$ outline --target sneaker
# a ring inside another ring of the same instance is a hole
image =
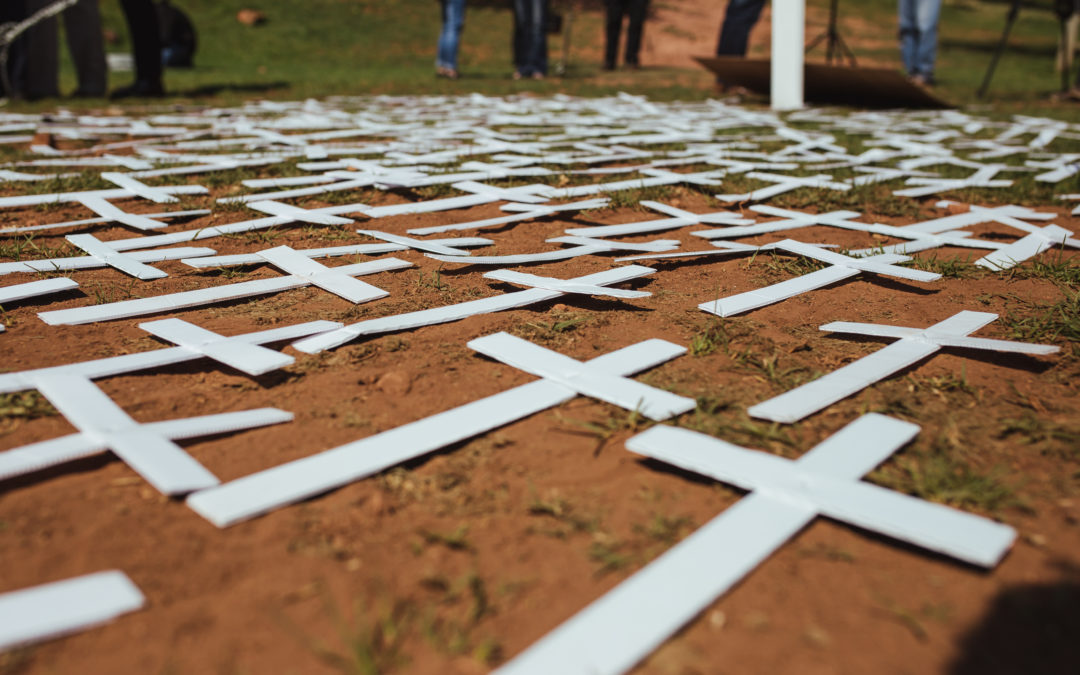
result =
[[[459,73],[455,69],[442,66],[436,67],[436,76],[445,78],[453,80],[457,80],[459,77]]]

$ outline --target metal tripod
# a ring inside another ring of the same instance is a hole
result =
[[[826,63],[831,65],[834,61],[841,62],[846,58],[854,68],[857,64],[855,56],[851,49],[846,45],[839,32],[837,24],[838,20],[838,0],[831,0],[828,26],[825,31],[814,38],[806,47],[805,51],[808,53],[824,40],[826,44]]]

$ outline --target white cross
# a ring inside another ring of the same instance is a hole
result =
[[[751,491],[746,496],[495,671],[493,675],[617,675],[631,669],[816,518],[822,515],[980,566],[994,567],[1017,536],[1012,528],[981,517],[898,493],[858,480],[918,434],[919,426],[871,413],[860,418],[794,461],[744,448],[693,431],[669,426],[656,426],[626,441],[630,451]]]
[[[497,270],[485,273],[484,277],[532,286],[526,290],[398,315],[365,320],[339,329],[297,341],[291,345],[301,352],[315,353],[344,344],[360,336],[398,331],[459,320],[474,315],[506,310],[554,299],[568,293],[578,293],[604,295],[615,297],[642,297],[639,292],[605,288],[605,286],[652,274],[655,270],[646,267],[630,265],[567,280],[539,277],[503,270]]]
[[[196,346],[180,346],[68,364],[0,374],[0,393],[10,393],[34,388],[39,377],[55,374],[73,374],[89,379],[94,379],[180,363],[204,357],[215,358],[220,354],[229,356],[232,365],[242,361],[245,367],[253,365],[255,351],[241,358],[237,357],[234,346],[225,346],[225,342],[253,346],[293,340],[341,327],[341,323],[321,320],[228,337],[220,336],[223,344],[215,345],[212,341]],[[140,327],[165,327],[165,331],[169,331],[170,322],[178,322],[199,330],[197,326],[175,319],[140,324]]]
[[[181,494],[219,484],[218,479],[170,439],[201,436],[290,421],[293,415],[273,408],[182,420],[173,420],[155,425],[139,424],[87,379],[78,375],[54,373],[36,377],[35,387],[70,422],[78,429],[79,433],[10,450],[0,453],[0,480],[9,478],[88,456],[109,449],[166,496]]]
[[[714,196],[718,199],[729,202],[758,201],[801,188],[814,188],[821,189],[825,188],[842,191],[850,190],[852,184],[833,181],[831,176],[827,174],[800,177],[755,171],[743,174],[747,177],[774,184],[770,186],[754,190],[748,193],[740,194],[719,194]]]
[[[1029,233],[1020,239],[1005,246],[975,261],[976,265],[994,270],[1002,270],[1011,268],[1023,261],[1056,246],[1066,245],[1076,248],[1080,248],[1080,240],[1072,238],[1073,232],[1053,224],[1042,227],[1037,227],[1023,223],[1023,229]]]
[[[102,212],[90,206],[100,217],[53,223],[49,223],[0,229],[0,234],[10,234],[81,226],[117,222],[143,230],[148,229],[151,224],[157,227],[166,227],[165,223],[160,223],[157,219],[166,219],[208,215],[212,212],[207,209],[199,209],[142,214],[133,214],[122,211],[106,200],[99,200],[106,205],[108,215],[102,215]],[[79,201],[86,206],[88,201],[93,202],[97,198],[85,198]],[[115,219],[115,215],[122,215],[124,220]]]
[[[98,198],[107,200],[129,198],[137,195],[131,190],[124,188],[76,192],[0,197],[0,208],[19,207],[69,202],[80,202],[86,198]],[[196,185],[180,185],[178,186],[165,186],[152,188],[156,194],[177,195],[205,194],[209,191],[204,187]]]
[[[363,275],[409,267],[412,263],[392,258],[331,268],[327,268],[301,255],[278,251],[268,255],[266,250],[258,254],[275,266],[286,266],[300,273],[269,279],[260,279],[170,294],[48,312],[38,312],[38,318],[51,325],[73,325],[145,315],[299,288],[314,284],[343,297],[354,295],[366,299],[385,296],[385,292],[367,284],[362,288],[338,286],[339,281],[352,275]],[[317,264],[317,270],[304,263]]]
[[[110,266],[141,279],[152,279],[166,277],[166,273],[146,265],[143,263],[213,255],[215,250],[202,247],[186,247],[166,249],[135,251],[130,253],[121,253],[112,247],[112,242],[102,242],[89,234],[67,235],[68,241],[90,255],[64,258],[44,259],[0,263],[0,275],[21,272],[53,272],[61,270],[72,270],[98,268]]]
[[[4,287],[0,287],[0,306],[16,301],[74,289],[78,287],[78,283],[71,279],[64,277],[58,277]]]
[[[914,187],[892,191],[894,196],[922,197],[946,191],[970,188],[1001,188],[1008,187],[1014,184],[1012,180],[993,178],[1006,166],[1002,165],[988,165],[978,169],[975,173],[965,178],[955,179],[910,177],[905,183]]]
[[[907,228],[875,224],[864,228],[851,228],[909,240],[902,243],[849,250],[849,254],[858,257],[887,253],[906,254],[944,246],[987,249],[995,250],[1003,248],[1007,245],[999,242],[971,238],[972,232],[952,231],[936,234],[913,231]]]
[[[149,186],[127,174],[116,172],[103,172],[99,175],[102,179],[113,183],[121,188],[129,191],[135,195],[157,203],[173,203],[179,201],[168,188],[156,187]]]
[[[862,174],[850,180],[853,186],[864,186],[898,179],[904,177],[935,177],[937,174],[921,171],[897,169],[884,167],[858,166],[854,170]]]
[[[312,258],[338,257],[353,255],[371,255],[408,250],[409,246],[393,243],[379,243],[377,244],[357,244],[334,247],[307,249],[293,249],[299,254]],[[182,259],[181,262],[195,268],[217,268],[231,266],[261,264],[267,262],[257,253],[211,256],[189,259]],[[457,248],[475,246],[488,246],[494,243],[491,239],[482,238],[456,237],[450,238],[426,240],[425,243]]]
[[[463,251],[456,247],[440,244],[430,240],[422,240],[375,230],[357,230],[357,233],[392,243],[407,249],[412,249],[429,253],[454,256],[470,256],[469,252]]]
[[[700,304],[698,309],[724,317],[762,307],[866,272],[891,276],[922,282],[934,281],[940,278],[940,274],[896,266],[894,263],[910,260],[907,256],[887,254],[863,258],[856,258],[825,250],[809,244],[788,239],[774,244],[778,248],[827,263],[829,267],[762,288]]]
[[[693,232],[692,235],[708,239],[742,237],[819,225],[837,225],[842,226],[852,219],[860,216],[861,212],[847,211],[836,211],[820,214],[811,214],[764,205],[754,205],[749,208],[758,213],[777,217],[782,219],[745,226],[729,227]]]
[[[296,358],[236,337],[229,338],[177,318],[170,318],[157,321],[140,323],[139,327],[155,336],[173,343],[196,355],[207,357],[253,376],[257,376],[292,364]]]
[[[316,210],[305,209],[280,202],[268,200],[257,200],[246,203],[248,207],[267,214],[283,218],[287,218],[291,221],[322,225],[348,225],[354,223],[352,219],[340,217]]]
[[[780,247],[776,243],[766,244],[761,246],[749,245],[736,242],[709,242],[716,248],[704,250],[687,251],[672,253],[650,253],[616,258],[615,262],[626,262],[642,260],[659,260],[664,261],[695,257],[730,256],[748,253],[753,254],[764,251],[776,250]],[[821,248],[833,248],[835,245],[821,244],[807,244]]]
[[[550,262],[588,255],[618,251],[648,251],[653,252],[670,251],[678,248],[681,243],[677,240],[658,240],[641,243],[625,243],[579,236],[561,236],[546,240],[547,242],[573,244],[572,248],[531,254],[517,254],[493,256],[473,256],[426,254],[428,257],[445,262],[463,264],[486,265],[517,265]]]
[[[1080,154],[1071,153],[1059,155],[1053,159],[1048,161],[1027,160],[1024,165],[1035,168],[1050,169],[1035,176],[1035,180],[1041,182],[1056,183],[1080,172]]]
[[[993,207],[983,207],[969,204],[967,212],[958,213],[909,225],[904,228],[915,232],[940,233],[986,222],[995,222],[1023,229],[1029,226],[1021,220],[1050,220],[1055,218],[1056,214],[1035,211],[1027,207],[1012,205]],[[938,208],[945,208],[956,203],[946,200],[935,203]]]
[[[725,211],[697,214],[655,201],[645,200],[638,204],[671,216],[670,218],[640,222],[612,225],[575,228],[566,230],[566,234],[593,237],[602,237],[632,235],[678,228],[688,225],[748,225],[753,223],[753,219],[747,219],[736,213]]]
[[[408,234],[425,235],[453,231],[493,227],[526,220],[530,220],[567,212],[605,207],[610,201],[606,197],[563,204],[553,205],[541,204],[511,203],[502,206],[502,210],[519,212],[510,215],[462,223],[407,229]]]
[[[115,569],[39,585],[6,593],[0,595],[0,651],[67,635],[108,622],[121,615],[141,608],[145,603],[145,597],[126,575]]]
[[[608,192],[682,183],[688,183],[700,185],[716,186],[721,184],[720,178],[727,172],[720,170],[683,174],[660,169],[642,169],[643,178],[607,183],[578,185],[562,188],[548,188],[542,193],[549,198],[570,198]]]
[[[786,423],[795,422],[855,393],[876,382],[939,351],[943,347],[958,347],[1037,355],[1044,355],[1058,352],[1060,347],[981,338],[973,338],[967,336],[998,318],[994,313],[963,311],[925,329],[845,322],[834,322],[821,326],[820,330],[878,337],[900,338],[897,342],[809,383],[751,407],[748,411],[751,416]]]
[[[357,304],[388,296],[388,292],[351,276],[350,272],[327,267],[298,252],[287,246],[281,246],[257,252],[260,257],[286,273],[352,302]],[[411,266],[407,263],[394,268]]]
[[[187,505],[221,528],[342,486],[445,447],[505,425],[594,390],[624,398],[617,390],[622,387],[631,388],[641,397],[629,402],[632,410],[646,401],[657,416],[666,408],[673,410],[694,408],[691,399],[673,400],[674,395],[622,379],[686,353],[685,348],[654,338],[581,363],[530,344],[525,357],[530,369],[550,370],[557,380],[545,378],[345,445],[265,470],[189,496]],[[490,336],[469,343],[505,356],[517,353],[521,346],[518,338]]]

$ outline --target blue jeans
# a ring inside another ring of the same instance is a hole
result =
[[[719,38],[716,52],[717,56],[731,55],[736,56],[745,56],[747,51],[749,33],[758,20],[766,0],[730,0],[727,6]]]
[[[442,28],[438,42],[436,66],[457,71],[457,59],[459,40],[464,24],[466,0],[441,0],[442,20]]]
[[[898,0],[899,18],[899,29],[901,56],[907,73],[912,76],[921,76],[929,80],[933,78],[936,55],[938,25],[941,5],[941,0]]]
[[[516,71],[526,78],[536,74],[547,75],[547,43],[546,28],[549,0],[513,0],[514,16],[513,52]]]

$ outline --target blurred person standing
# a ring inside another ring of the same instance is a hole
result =
[[[615,70],[620,37],[624,16],[628,16],[627,36],[624,53],[624,62],[626,66],[635,69],[640,67],[639,55],[643,27],[648,7],[648,0],[605,0],[606,20],[606,44],[604,66],[604,70]]]
[[[938,27],[941,5],[941,0],[898,0],[899,33],[901,57],[906,71],[912,82],[921,85],[931,85],[935,83],[934,72],[936,57]]]
[[[67,43],[76,71],[78,84],[73,97],[104,97],[106,92],[107,74],[102,27],[97,0],[80,0],[62,12]],[[54,16],[44,19],[27,30],[24,46],[25,54],[21,76],[13,87],[24,97],[29,100],[59,96],[58,19]],[[28,0],[24,6],[27,17],[52,4],[55,0]]]
[[[121,0],[121,6],[127,22],[132,43],[135,68],[135,80],[133,84],[114,90],[110,98],[149,97],[156,97],[164,95],[162,80],[162,47],[158,15],[152,0]]]
[[[766,0],[730,0],[727,5],[718,41],[716,56],[745,56],[748,49],[748,41],[750,32],[759,19]]]
[[[546,30],[549,12],[549,0],[513,0],[514,31],[513,35],[514,79],[530,78],[543,80],[546,76],[548,67]]]
[[[442,27],[438,42],[436,65],[436,76],[455,79],[459,77],[457,57],[460,37],[464,24],[465,16],[466,0],[440,0],[442,17]]]

